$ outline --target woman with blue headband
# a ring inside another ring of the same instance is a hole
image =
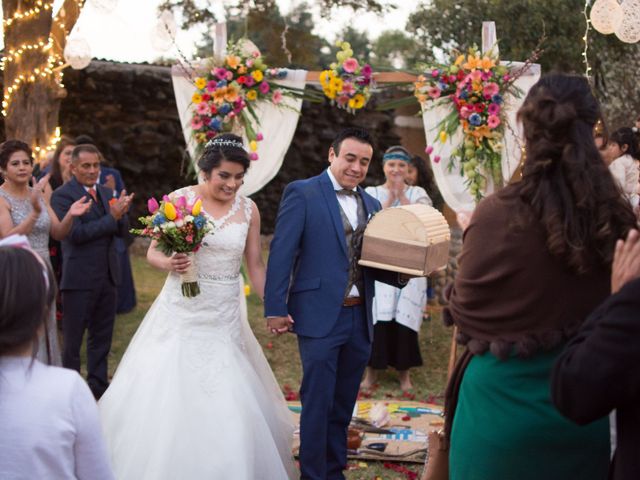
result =
[[[410,368],[423,365],[418,342],[418,334],[422,322],[426,299],[426,278],[414,278],[401,290],[379,282],[375,282],[375,296],[373,301],[374,335],[371,358],[362,383],[362,388],[371,388],[376,380],[376,371],[392,367],[398,371],[401,389],[406,392],[412,388],[409,372]],[[411,155],[401,145],[388,148],[383,156],[383,169],[386,180],[383,185],[367,188],[366,192],[378,199],[383,208],[419,203],[432,206],[431,199],[422,187],[407,185],[406,181]]]

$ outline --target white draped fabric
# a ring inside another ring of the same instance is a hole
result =
[[[463,135],[461,127],[442,144],[438,139],[439,132],[438,125],[449,113],[453,107],[447,104],[437,106],[433,108],[427,103],[423,109],[423,120],[427,144],[433,146],[433,152],[431,156],[435,179],[446,203],[457,213],[474,211],[475,202],[465,183],[465,178],[460,175],[460,163],[456,160],[450,166],[450,159],[452,152],[462,139]],[[540,77],[540,66],[534,63],[516,80],[515,85],[523,92],[519,99],[511,95],[505,98],[507,125],[504,138],[502,158],[502,170],[504,182],[508,182],[519,164],[521,156],[522,130],[516,119],[516,115],[528,91]],[[520,62],[503,62],[504,65],[514,69],[522,68],[524,64]],[[493,192],[493,186],[490,181],[484,196]],[[436,155],[442,157],[438,164],[432,161]]]
[[[280,105],[276,105],[266,102],[256,103],[256,111],[260,124],[255,131],[263,133],[264,140],[258,143],[258,150],[259,160],[253,162],[245,177],[245,182],[240,191],[241,195],[250,195],[256,192],[266,185],[277,173],[281,166],[296,129],[301,108],[302,100],[292,98],[285,95]],[[175,65],[172,70],[172,77],[176,102],[186,144],[194,166],[197,160],[195,156],[196,144],[193,138],[190,123],[194,107],[191,101],[194,90],[194,86],[190,79]],[[307,70],[287,70],[287,77],[276,82],[284,87],[305,88]]]

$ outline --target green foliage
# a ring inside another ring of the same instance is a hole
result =
[[[373,54],[371,61],[374,68],[391,68],[412,69],[418,62],[427,60],[427,59],[420,44],[412,37],[402,30],[388,30],[381,33],[379,37],[374,41],[372,46]]]

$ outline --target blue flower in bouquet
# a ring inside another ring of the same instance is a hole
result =
[[[209,127],[217,131],[220,131],[222,127],[222,123],[219,117],[213,117],[209,124]]]
[[[495,94],[494,96],[493,94],[492,101],[493,103],[502,104],[503,102],[503,97],[499,94]]]
[[[223,115],[225,115],[229,113],[232,109],[232,108],[228,103],[224,103],[219,107],[218,112]]]
[[[167,219],[164,214],[160,213],[157,213],[153,219],[152,225],[153,224],[154,226],[158,226],[166,222],[168,220]]]
[[[462,99],[467,100],[469,96],[468,91],[466,90],[461,90],[459,96]]]
[[[220,88],[228,86],[227,85],[227,81],[225,80],[221,80],[217,82],[216,88]]]
[[[469,123],[474,126],[479,126],[482,122],[482,120],[479,114],[478,113],[474,113],[470,115],[468,119]]]
[[[197,215],[199,216],[194,217],[194,225],[199,229],[200,229],[204,226],[206,222],[205,218],[201,215]]]

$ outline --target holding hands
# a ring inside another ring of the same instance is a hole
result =
[[[279,335],[290,331],[294,321],[290,315],[280,317],[267,317],[267,327],[271,333]]]

